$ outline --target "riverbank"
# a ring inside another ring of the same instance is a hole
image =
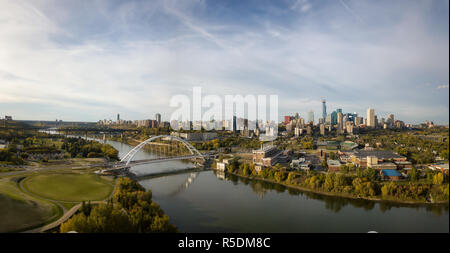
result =
[[[433,205],[439,205],[448,204],[450,201],[440,201],[432,202],[416,201],[406,200],[387,198],[373,198],[369,197],[357,196],[350,194],[338,192],[328,192],[310,188],[278,182],[274,180],[268,179],[252,176],[245,176],[237,173],[227,172],[226,173],[242,178],[253,180],[258,180],[270,183],[281,185],[285,187],[302,191],[307,192],[323,195],[329,196],[346,198],[350,199],[365,200],[377,202],[387,202],[401,204],[416,205],[420,204]]]

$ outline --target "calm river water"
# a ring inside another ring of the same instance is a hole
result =
[[[143,177],[139,180],[140,184],[153,192],[153,198],[171,218],[171,222],[177,226],[181,232],[360,232],[376,231],[381,233],[392,232],[449,232],[449,214],[448,205],[432,206],[417,206],[392,204],[325,196],[293,190],[279,185],[263,182],[243,179],[210,171],[185,173],[159,177]],[[193,165],[180,161],[139,166],[132,169],[136,174],[141,175],[184,169]],[[124,155],[133,147],[119,142],[107,141],[119,151],[119,157]],[[152,158],[153,154],[141,151],[135,158]]]

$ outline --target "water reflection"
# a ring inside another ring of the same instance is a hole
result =
[[[373,210],[377,204],[381,212],[384,213],[394,208],[400,208],[405,207],[417,209],[425,208],[428,211],[438,216],[448,214],[449,210],[449,204],[412,204],[398,203],[386,201],[372,201],[361,199],[356,199],[324,195],[311,192],[302,191],[298,189],[287,187],[282,185],[264,181],[245,178],[229,174],[225,174],[226,179],[231,181],[236,185],[240,183],[250,186],[254,193],[263,198],[268,191],[273,191],[280,193],[287,191],[289,195],[301,196],[305,196],[310,199],[319,200],[325,202],[325,208],[337,213],[345,206],[350,205],[353,207],[363,209],[367,211]]]

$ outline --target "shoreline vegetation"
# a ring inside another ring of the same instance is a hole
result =
[[[176,226],[170,223],[169,218],[156,202],[152,201],[152,193],[150,190],[146,191],[138,182],[126,177],[122,177],[117,180],[117,186],[111,199],[106,203],[102,203],[93,205],[89,202],[82,202],[82,205],[78,212],[60,226],[60,233],[66,233],[72,231],[80,233],[159,233],[163,232],[170,233],[178,232]]]
[[[402,204],[409,204],[413,205],[422,204],[431,204],[431,205],[435,204],[437,205],[448,204],[449,202],[448,200],[444,200],[435,202],[425,202],[405,200],[394,199],[384,198],[374,198],[358,196],[343,193],[335,192],[327,192],[309,188],[296,185],[292,185],[279,182],[276,181],[255,176],[245,176],[237,173],[227,172],[228,173],[235,176],[251,180],[256,180],[263,181],[268,183],[277,184],[285,187],[307,192],[334,197],[340,197],[349,199],[364,200],[372,201],[377,202],[388,202]],[[213,170],[217,171],[216,169]]]
[[[448,176],[443,173],[436,173],[430,176],[430,180],[425,178],[421,180],[396,182],[390,181],[381,181],[375,170],[371,169],[367,169],[363,171],[358,171],[355,175],[347,173],[338,173],[332,172],[324,173],[313,171],[306,172],[302,171],[287,171],[278,164],[272,168],[265,168],[260,171],[256,171],[254,164],[242,163],[239,161],[239,157],[235,157],[227,167],[226,172],[233,175],[253,180],[261,180],[267,182],[273,183],[299,190],[325,195],[355,199],[361,199],[378,202],[382,201],[406,204],[449,204],[449,189]],[[212,168],[215,169],[215,163]]]

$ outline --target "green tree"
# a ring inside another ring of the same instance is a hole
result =
[[[410,180],[413,181],[417,181],[418,177],[417,169],[413,166],[410,173]]]

